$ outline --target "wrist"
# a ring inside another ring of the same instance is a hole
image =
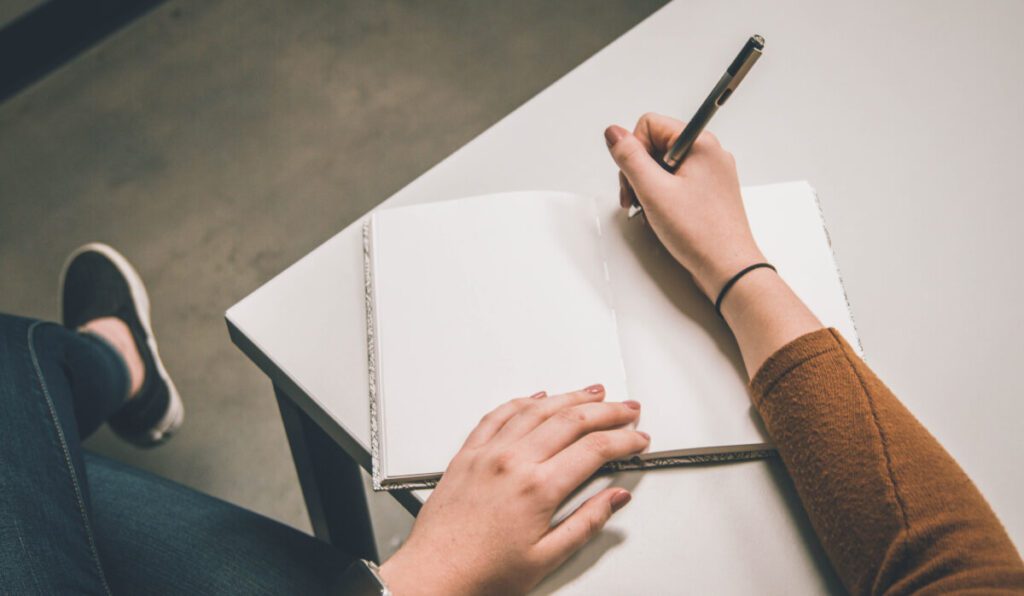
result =
[[[738,342],[749,377],[753,378],[759,368],[769,356],[783,346],[803,335],[821,328],[822,324],[776,272],[766,268],[760,268],[751,271],[737,281],[722,300],[721,313]]]
[[[758,263],[768,262],[757,246],[744,249],[732,251],[728,254],[718,256],[714,259],[708,259],[705,265],[694,270],[694,279],[698,286],[710,301],[714,302],[728,281],[734,276],[748,266]]]
[[[401,549],[390,558],[381,564],[378,573],[394,596],[404,596],[423,592],[422,580],[408,569],[415,569],[415,565],[411,568],[404,564]]]
[[[418,590],[416,587],[419,579],[410,574],[405,568],[401,561],[401,554],[400,551],[379,566],[378,573],[391,592],[396,596],[404,596],[412,594],[416,594],[422,591],[422,584]]]
[[[787,286],[775,270],[767,268],[759,268],[750,271],[737,280],[722,299],[719,310],[722,317],[728,323],[735,321],[752,307],[764,302],[766,297],[777,293],[780,286]],[[711,299],[717,299],[717,295]]]
[[[403,596],[421,594],[464,594],[465,590],[460,589],[452,579],[446,576],[443,560],[424,561],[416,560],[406,549],[401,549],[390,558],[379,566],[379,574],[391,592],[396,596]]]

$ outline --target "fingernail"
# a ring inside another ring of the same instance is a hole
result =
[[[623,404],[630,408],[634,410],[640,410],[642,405],[638,402],[634,400],[628,400],[623,402]]]
[[[540,391],[530,396],[531,399],[534,399],[543,397],[547,395],[545,391]]]
[[[612,125],[605,129],[604,134],[607,147],[611,148],[621,139],[628,134],[626,130],[621,127],[616,125]]]
[[[643,431],[635,431],[642,436],[648,441],[650,441],[651,438],[649,434]]]
[[[600,384],[596,384],[590,386],[585,389],[586,392],[592,394],[600,394],[604,392],[604,387]]]
[[[631,501],[631,493],[626,490],[621,490],[611,497],[611,503],[612,511],[615,512],[619,510]]]

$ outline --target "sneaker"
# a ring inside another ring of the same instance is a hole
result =
[[[182,401],[159,356],[156,341],[151,328],[149,299],[143,282],[135,270],[123,256],[111,247],[100,243],[91,243],[76,249],[66,261],[60,280],[60,299],[62,324],[67,328],[77,329],[91,320],[112,315],[125,322],[133,334],[137,348],[145,367],[145,381],[137,394],[108,419],[107,423],[116,434],[127,441],[141,447],[151,447],[166,441],[182,424],[184,417]]]

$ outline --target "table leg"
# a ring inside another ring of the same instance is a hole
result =
[[[315,535],[356,557],[379,561],[363,482],[358,464],[339,446],[275,384],[274,389],[301,486]]]

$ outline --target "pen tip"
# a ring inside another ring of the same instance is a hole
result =
[[[753,34],[750,40],[755,44],[758,49],[763,49],[765,42],[764,37],[758,34]]]

